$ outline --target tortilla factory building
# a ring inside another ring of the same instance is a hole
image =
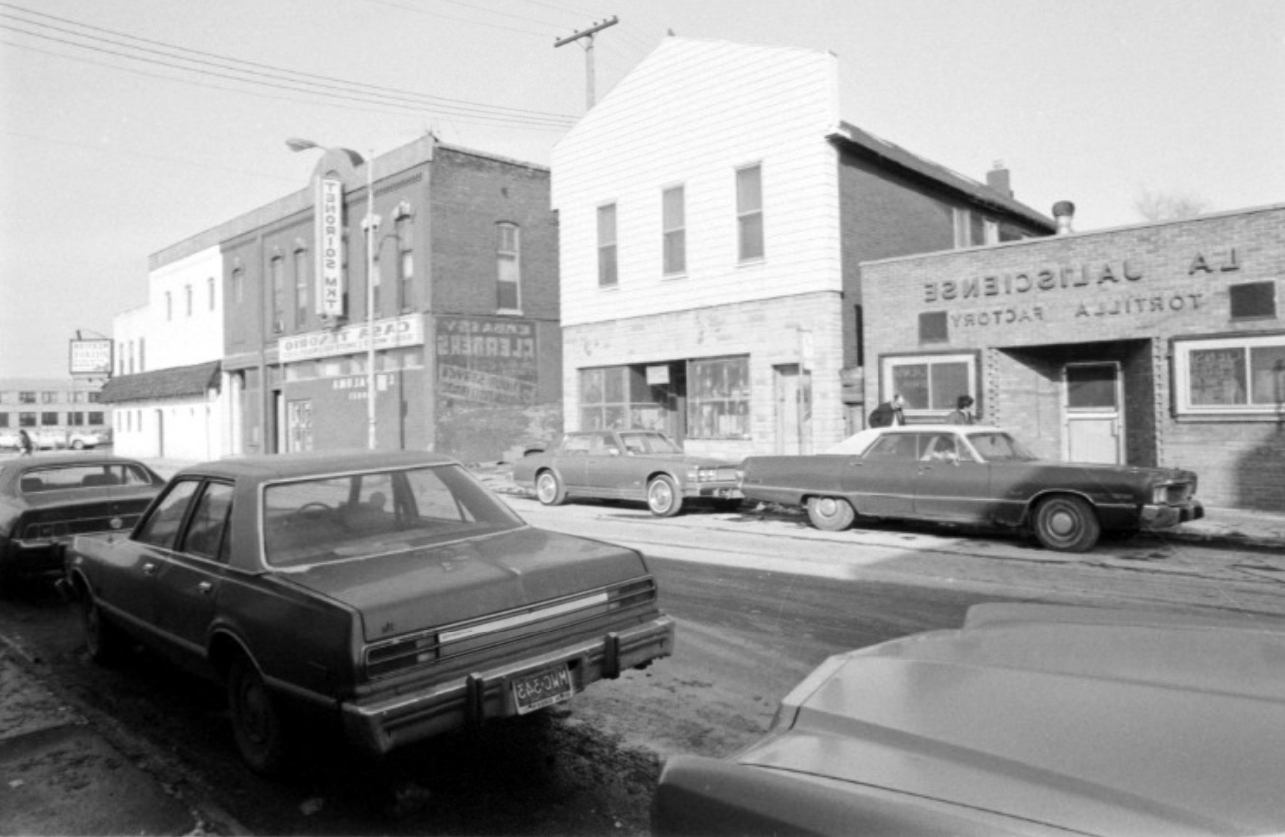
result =
[[[1207,504],[1285,512],[1285,205],[1084,233],[1069,233],[1069,203],[1061,235],[977,248],[867,262],[862,265],[869,340],[877,356],[878,374],[867,375],[867,403],[885,400],[898,391],[907,402],[907,421],[942,419],[963,393],[973,396],[981,420],[1012,430],[1044,458],[1189,468],[1200,475],[1199,494]]]

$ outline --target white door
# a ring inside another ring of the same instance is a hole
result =
[[[1064,453],[1066,461],[1113,464],[1124,464],[1123,394],[1119,363],[1113,362],[1068,364],[1064,367],[1063,378]]]
[[[801,439],[803,423],[801,413],[802,391],[800,385],[798,366],[794,364],[774,366],[775,375],[776,429],[775,453],[779,455],[796,455],[802,451]]]

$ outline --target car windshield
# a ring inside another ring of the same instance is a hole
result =
[[[1011,436],[1006,433],[992,432],[969,433],[967,437],[984,461],[991,462],[1014,461],[1033,461],[1038,458]]]
[[[518,528],[525,524],[485,487],[455,464],[419,468],[367,472],[269,485],[264,492],[264,549],[267,562],[274,567],[290,567],[344,560],[378,552],[398,551]]]
[[[20,478],[19,489],[22,494],[108,486],[144,486],[154,484],[149,475],[142,467],[127,463],[113,464],[81,464],[40,468],[27,471]]]
[[[626,449],[626,453],[633,454],[683,454],[682,449],[663,434],[658,432],[621,432],[620,438]]]

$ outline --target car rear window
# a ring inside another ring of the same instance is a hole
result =
[[[152,481],[146,471],[140,467],[129,463],[114,464],[83,464],[46,467],[25,472],[19,480],[19,489],[22,494],[26,494],[73,489],[89,489],[110,486],[140,486],[151,485]]]
[[[264,547],[266,560],[271,566],[284,567],[316,564],[417,547],[518,528],[524,523],[487,489],[457,465],[445,465],[420,468],[370,472],[268,485],[264,493]]]

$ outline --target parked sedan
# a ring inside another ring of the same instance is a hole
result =
[[[15,577],[60,574],[63,567],[63,547],[74,535],[99,532],[128,531],[164,485],[164,479],[140,462],[105,454],[70,454],[14,458],[0,463],[0,588]]]
[[[680,755],[666,761],[653,802],[653,835],[789,834],[1112,835],[1285,834],[1285,668],[1269,661],[1285,660],[1285,628],[1268,620],[1038,605],[990,604],[970,608],[963,629],[920,634],[829,658],[783,699],[767,737],[727,761]]]
[[[375,754],[493,718],[521,715],[567,700],[594,682],[667,656],[673,651],[674,623],[658,609],[657,586],[640,552],[622,547],[531,528],[456,462],[433,453],[363,452],[246,457],[193,466],[179,472],[131,534],[75,539],[62,589],[82,603],[86,644],[93,660],[109,663],[130,637],[226,684],[235,742],[250,767],[269,774],[286,768],[300,717],[340,730],[354,746]]]
[[[1043,547],[1077,553],[1094,547],[1103,531],[1118,533],[1167,527],[1203,517],[1203,506],[1194,498],[1198,477],[1191,471],[1040,460],[1008,433],[995,427],[950,425],[910,425],[862,431],[824,455],[748,457],[743,464],[742,490],[747,498],[806,507],[812,525],[834,532],[849,527],[858,515],[876,518],[908,519],[1031,528]]]
[[[664,517],[678,514],[687,499],[711,502],[716,508],[731,509],[739,505],[742,495],[738,487],[739,472],[736,463],[705,457],[691,456],[661,432],[646,430],[622,430],[618,431],[588,431],[567,433],[553,450],[528,455],[514,463],[513,479],[519,486],[534,488],[537,498],[546,505],[560,505],[570,496],[645,501],[653,515]]]

